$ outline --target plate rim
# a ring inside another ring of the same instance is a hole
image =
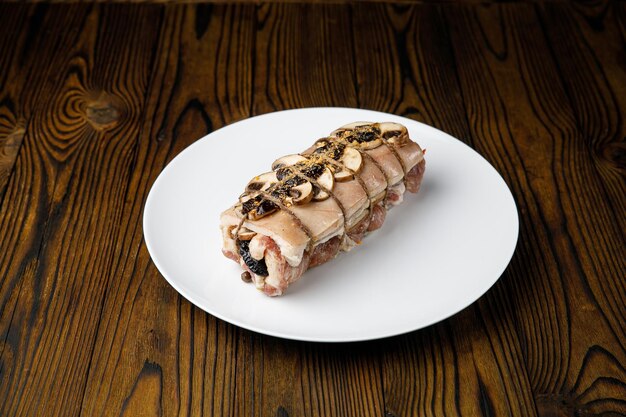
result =
[[[142,222],[143,240],[147,248],[150,259],[164,279],[184,298],[198,308],[219,319],[236,326],[247,330],[266,335],[290,340],[323,343],[348,343],[378,340],[406,334],[429,327],[437,323],[444,321],[470,306],[486,294],[500,279],[508,267],[519,243],[519,211],[512,191],[500,173],[486,158],[473,148],[461,140],[443,131],[425,123],[402,116],[370,109],[345,107],[303,107],[275,111],[245,118],[223,126],[199,138],[185,148],[172,158],[163,168],[152,184],[145,200],[142,212]],[[206,306],[177,284],[176,280],[167,275],[157,256],[152,255],[157,253],[151,242],[150,233],[148,225],[150,217],[150,207],[158,186],[176,160],[182,155],[192,151],[194,147],[219,131],[251,120],[273,116],[284,113],[306,111],[329,111],[361,111],[377,113],[383,116],[391,116],[407,120],[433,131],[449,142],[462,145],[482,160],[496,175],[498,180],[502,183],[508,192],[506,197],[510,200],[515,216],[515,222],[514,226],[515,242],[511,247],[510,253],[502,257],[505,262],[499,267],[494,279],[489,281],[477,291],[477,297],[470,297],[469,301],[460,304],[449,312],[434,320],[430,320],[425,324],[420,324],[402,331],[379,332],[373,335],[363,336],[334,337],[330,336],[321,337],[317,336],[311,337],[271,330],[228,317]]]

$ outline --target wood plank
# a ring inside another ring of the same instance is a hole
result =
[[[118,260],[112,269],[111,291],[103,305],[102,322],[98,333],[85,394],[82,415],[134,415],[142,398],[151,406],[142,411],[149,415],[213,415],[250,414],[257,405],[254,400],[256,387],[250,362],[254,363],[253,335],[216,319],[194,307],[169,286],[153,265],[143,242],[143,233],[139,221],[149,189],[164,166],[185,147],[212,130],[247,116],[251,106],[251,66],[254,7],[187,6],[164,8],[153,71],[146,95],[146,108],[128,188],[118,233],[120,245]]]
[[[6,28],[6,36],[0,37],[0,92],[0,204],[2,201],[7,183],[15,162],[25,131],[26,122],[22,116],[15,107],[19,107],[16,96],[22,88],[22,84],[17,76],[19,54],[26,37],[26,32],[18,29],[27,25],[31,7],[19,7],[14,5],[0,4],[0,27]]]
[[[549,4],[537,7],[545,34],[562,77],[565,91],[569,99],[580,131],[588,145],[588,149],[595,157],[594,171],[600,180],[598,189],[604,191],[602,196],[621,230],[626,230],[626,217],[618,214],[626,208],[626,196],[623,179],[626,174],[625,162],[622,153],[626,146],[626,128],[620,118],[626,106],[626,75],[623,67],[619,60],[624,48],[625,36],[619,30],[620,4],[611,2],[601,2],[596,5],[555,8]]]
[[[388,416],[417,415],[468,415],[508,413],[512,415],[533,415],[535,410],[532,394],[523,364],[521,347],[516,337],[512,311],[503,303],[495,302],[504,294],[499,290],[489,308],[470,308],[447,321],[428,329],[390,340],[383,354],[383,367],[385,410]],[[471,144],[475,139],[470,129],[459,85],[455,59],[444,19],[436,7],[425,5],[408,8],[402,8],[380,5],[374,8],[363,6],[356,8],[355,20],[356,57],[359,81],[359,101],[368,107],[374,106],[422,121],[449,132]]]
[[[37,35],[38,27],[47,7],[41,5],[37,6],[32,5],[0,4],[0,25],[3,29],[4,36],[0,37],[0,203],[1,203],[20,148],[24,137],[29,120],[35,109],[33,100],[41,90],[40,86],[45,80],[44,72],[49,74],[49,68],[40,69],[34,56],[29,50],[41,37]],[[50,58],[49,51],[40,58]],[[24,88],[26,84],[30,88]]]
[[[2,334],[6,335],[1,358],[0,415],[79,415],[102,303],[106,293],[111,265],[118,255],[113,233],[119,220],[135,145],[154,38],[153,22],[159,22],[156,8],[61,6],[43,10],[30,43],[22,52],[39,64],[29,69],[28,77],[42,77],[38,82],[42,89],[26,103],[34,113],[29,121],[13,174],[10,178],[0,213],[0,269],[2,277]],[[12,312],[6,300],[16,300]],[[101,54],[108,48],[112,53]]]
[[[345,6],[331,5],[315,6],[304,4],[297,5],[263,5],[258,8],[257,18],[258,24],[258,34],[256,39],[254,105],[253,113],[257,114],[283,109],[320,106],[356,106],[353,57],[353,49],[351,39],[349,9]],[[340,38],[345,42],[335,42]]]
[[[511,278],[504,283],[515,307],[516,319],[531,384],[538,401],[538,409],[541,414],[551,415],[576,410],[580,413],[623,412],[623,402],[617,399],[623,396],[625,351],[613,308],[619,308],[620,301],[598,297],[596,287],[604,281],[619,294],[624,270],[617,257],[622,240],[605,196],[595,194],[601,189],[586,142],[570,100],[563,87],[564,78],[553,58],[534,7],[518,4],[487,7],[446,9],[458,66],[462,89],[475,137],[483,139],[476,146],[483,149],[513,187],[522,217],[520,242],[509,271]],[[592,257],[600,253],[608,255],[609,264],[601,269],[592,267]],[[570,44],[569,54],[579,53],[580,45]],[[576,69],[584,73],[585,66]]]
[[[470,140],[462,98],[459,90],[455,66],[444,22],[433,6],[399,7],[383,5],[359,5],[354,7],[354,32],[358,85],[359,106],[397,114],[430,124],[466,141]]]
[[[626,331],[626,283],[623,278],[626,274],[626,238],[624,232],[626,228],[626,201],[625,162],[621,156],[626,148],[626,128],[622,120],[626,104],[626,73],[620,60],[624,50],[624,36],[619,27],[619,5],[610,1],[593,5],[561,8],[557,10],[549,5],[537,7],[544,31],[563,82],[563,89],[568,98],[587,161],[581,170],[581,163],[572,164],[567,171],[579,174],[564,181],[570,191],[575,190],[581,197],[565,199],[568,204],[564,209],[573,214],[568,230],[576,244],[576,253],[584,273],[586,289],[603,326],[606,335],[598,334],[583,347],[578,347],[573,365],[575,370],[567,382],[569,390],[565,400],[570,404],[591,413],[626,413],[626,405],[622,399],[626,397],[626,371],[624,367]],[[555,402],[553,392],[539,394]]]
[[[108,0],[109,3],[124,3],[147,4],[175,5],[198,4],[214,4],[221,5],[229,3],[232,4],[289,4],[337,4],[341,5],[359,3],[380,3],[405,5],[416,4],[456,4],[458,3],[473,4],[505,3],[509,2],[540,3],[546,0],[261,0],[160,0]],[[81,2],[81,0],[46,0],[50,3],[76,3]],[[25,2],[38,2],[42,0],[22,0]],[[3,0],[6,2],[18,2],[21,0]],[[102,2],[102,0],[92,0],[93,3]],[[563,2],[566,0],[557,0],[557,2]]]

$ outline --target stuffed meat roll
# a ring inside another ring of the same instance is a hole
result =
[[[300,154],[288,155],[278,159],[272,164],[271,171],[256,176],[248,183],[238,202],[221,214],[221,224],[224,255],[240,264],[243,269],[242,279],[253,282],[255,286],[269,296],[282,295],[289,285],[298,280],[306,270],[331,260],[341,251],[349,251],[359,243],[366,234],[381,227],[390,208],[401,203],[405,192],[418,193],[425,168],[424,153],[418,144],[411,140],[405,127],[396,123],[355,122],[337,129],[327,137],[320,139]]]

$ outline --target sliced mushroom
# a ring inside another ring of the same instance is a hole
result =
[[[382,144],[383,140],[380,133],[380,129],[377,124],[365,124],[362,122],[357,122],[357,123],[345,126],[332,133],[337,137],[346,141],[351,145],[360,149],[367,150],[376,148]]]
[[[270,190],[270,193],[272,197],[279,200],[288,207],[295,204],[303,204],[311,200],[313,193],[313,186],[309,181],[299,176],[295,176],[281,182],[275,187]]]
[[[381,135],[384,139],[391,143],[405,143],[408,139],[408,132],[405,126],[397,123],[389,122],[385,122],[379,124]]]
[[[247,213],[248,217],[252,220],[257,220],[268,215],[273,213],[279,209],[278,205],[269,200],[263,199],[257,204],[256,204],[254,208]]]
[[[374,132],[365,130],[367,131],[355,130],[347,139],[351,144],[356,146],[360,149],[367,150],[374,149],[382,145],[383,141],[381,137]]]
[[[329,145],[331,142],[332,141],[328,138],[321,138],[317,140],[314,145],[317,148],[323,147]]]
[[[351,172],[338,166],[334,167],[335,171],[334,172],[334,179],[338,182],[345,182],[354,179],[354,174]]]
[[[351,130],[353,129],[347,129],[343,127],[338,129],[337,129],[332,132],[331,131],[330,137],[336,137],[334,138],[340,137],[344,135],[346,131]]]
[[[313,188],[312,184],[308,181],[289,189],[286,199],[294,204],[299,205],[305,204],[310,201],[313,197]]]
[[[334,184],[335,179],[332,171],[328,167],[324,167],[322,174],[317,177],[316,180],[317,184],[329,191],[332,191]],[[321,201],[330,197],[329,193],[320,188],[321,187],[314,187],[313,200],[317,201]]]
[[[281,168],[287,166],[295,165],[296,163],[303,162],[307,160],[307,158],[301,155],[297,154],[293,154],[291,155],[287,155],[280,158],[273,162],[272,166],[272,170],[276,171]]]
[[[240,203],[244,203],[248,202],[257,196],[258,196],[258,193],[250,192],[252,193],[244,192],[239,197],[239,199]]]
[[[264,198],[261,194],[252,192],[254,193],[245,194],[240,197],[240,203],[237,207],[241,214],[253,220],[257,220],[279,209],[277,205],[271,201]]]
[[[342,165],[350,171],[357,173],[361,170],[363,163],[362,155],[359,151],[351,147],[346,147],[342,155],[339,160]]]
[[[332,169],[334,174],[335,181],[340,182],[345,182],[354,179],[355,170],[353,168],[359,169],[362,162],[362,157],[359,151],[353,148],[346,146],[342,151],[339,157],[337,158],[338,164],[333,165]]]
[[[358,122],[355,122],[342,126],[331,133],[331,136],[335,136],[342,133],[342,132],[347,131],[353,130],[360,127],[361,128],[367,126],[369,126],[373,124],[372,122],[362,121]]]
[[[376,139],[376,140],[362,144],[361,144],[360,148],[364,150],[367,150],[374,149],[382,145],[382,140],[380,139]]]
[[[343,154],[343,150],[346,145],[342,143],[330,143],[316,148],[311,156],[310,161],[313,163],[322,164],[326,164],[325,159],[328,158],[336,160]]]
[[[247,192],[262,191],[266,190],[279,181],[276,176],[276,172],[272,171],[273,172],[268,172],[255,177],[247,184],[246,189]]]

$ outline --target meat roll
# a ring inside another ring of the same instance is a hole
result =
[[[222,250],[225,256],[240,264],[243,269],[242,279],[253,282],[257,288],[270,296],[282,295],[289,285],[298,280],[306,270],[331,260],[341,251],[350,251],[369,233],[381,227],[390,208],[401,203],[405,192],[418,193],[425,168],[424,153],[418,144],[411,140],[405,127],[396,123],[356,122],[339,128],[300,154],[288,155],[278,159],[272,165],[272,171],[254,177],[247,185],[238,202],[221,214]]]

